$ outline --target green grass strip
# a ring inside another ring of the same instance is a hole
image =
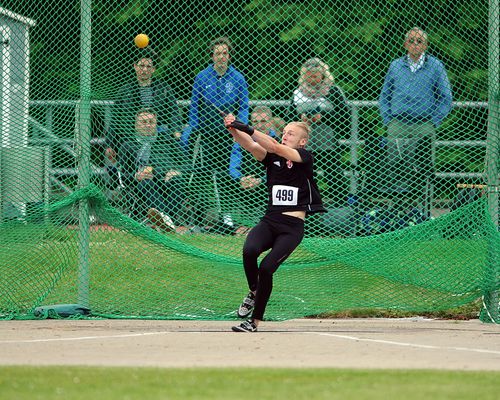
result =
[[[382,400],[403,398],[407,400],[426,399],[468,399],[495,400],[499,398],[500,372],[477,371],[473,372],[432,370],[359,370],[329,369],[211,368],[183,369],[143,368],[65,367],[16,367],[0,367],[0,398],[7,400],[100,399],[113,400],[156,399],[183,400],[196,399],[213,400],[236,399],[289,399],[300,400],[331,399],[359,399]]]

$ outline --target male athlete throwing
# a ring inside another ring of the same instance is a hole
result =
[[[317,212],[325,212],[317,185],[313,178],[313,156],[305,148],[309,135],[309,126],[301,122],[292,122],[285,127],[280,144],[272,137],[236,120],[233,115],[227,115],[224,123],[234,138],[243,148],[251,153],[266,168],[268,193],[268,207],[265,215],[260,221],[248,234],[243,249],[243,264],[250,291],[239,308],[238,313],[239,318],[245,318],[252,314],[251,318],[237,326],[231,327],[234,332],[255,332],[264,315],[265,309],[272,291],[273,274],[302,241],[304,234],[304,222],[306,214]],[[272,249],[262,260],[259,267],[257,258],[268,249]]]

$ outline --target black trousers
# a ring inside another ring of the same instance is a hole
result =
[[[300,243],[304,236],[304,221],[299,218],[286,215],[279,213],[272,213],[264,216],[261,220],[248,234],[243,249],[243,264],[249,288],[252,291],[256,291],[255,306],[252,316],[254,319],[263,320],[263,316],[272,291],[273,283],[273,275],[281,264],[285,261]],[[271,250],[262,260],[259,267],[258,262],[258,258],[261,254],[270,249]]]

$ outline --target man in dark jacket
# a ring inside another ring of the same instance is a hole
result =
[[[172,89],[165,81],[157,79],[153,76],[159,61],[154,50],[147,49],[137,49],[133,66],[136,74],[134,81],[126,84],[120,88],[114,110],[111,128],[107,136],[106,162],[116,160],[116,152],[120,146],[123,136],[134,129],[135,115],[138,109],[150,107],[154,109],[157,115],[158,130],[179,137],[182,129],[181,113]]]
[[[117,162],[113,170],[120,177],[113,177],[121,182],[132,204],[133,214],[140,219],[147,217],[151,220],[155,226],[167,230],[172,230],[186,217],[185,213],[184,179],[186,175],[186,161],[178,139],[174,134],[163,131],[158,127],[156,111],[150,108],[139,110],[136,116],[135,128],[132,134],[124,135],[118,154]]]

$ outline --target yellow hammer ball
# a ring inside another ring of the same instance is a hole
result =
[[[142,34],[142,33],[136,36],[134,40],[135,43],[138,48],[144,48],[148,46],[149,42],[149,38],[146,34]]]

